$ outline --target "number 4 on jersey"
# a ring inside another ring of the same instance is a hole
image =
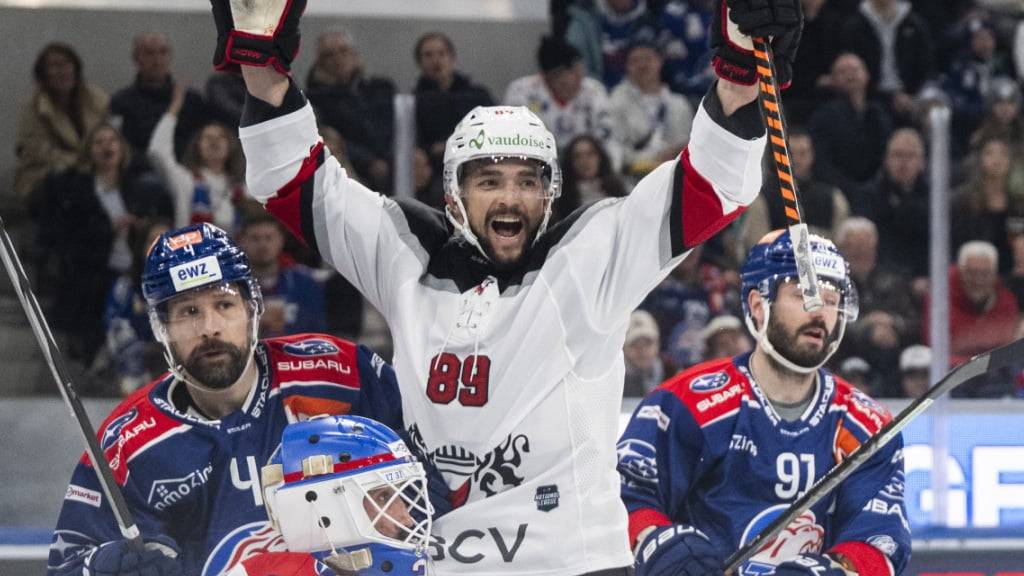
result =
[[[436,404],[450,404],[456,397],[461,405],[469,407],[480,407],[488,402],[490,361],[489,357],[484,355],[469,356],[462,360],[452,353],[442,353],[430,360],[430,372],[426,392],[429,399]]]

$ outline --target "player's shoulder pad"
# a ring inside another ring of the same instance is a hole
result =
[[[139,455],[178,433],[190,429],[191,425],[172,418],[160,409],[153,401],[151,391],[166,379],[165,375],[134,392],[115,407],[101,425],[97,434],[99,447],[110,464],[116,480],[121,484],[125,482],[128,474],[127,463]],[[90,466],[87,455],[83,455],[81,462]]]
[[[276,377],[272,386],[284,388],[305,383],[312,385],[333,385],[354,390],[360,390],[360,379],[357,349],[354,343],[326,334],[306,333],[262,340],[268,352],[269,361]]]
[[[835,391],[829,411],[837,411],[842,413],[842,418],[836,430],[835,449],[837,462],[849,455],[868,439],[875,434],[893,418],[890,411],[884,406],[851,384],[836,376],[832,376],[836,383]]]
[[[703,427],[734,414],[739,410],[743,398],[750,395],[749,384],[746,378],[736,367],[731,358],[710,361],[696,365],[680,373],[664,383],[660,388],[672,393],[686,406],[699,426]]]

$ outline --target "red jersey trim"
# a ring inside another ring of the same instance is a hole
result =
[[[830,549],[828,553],[841,554],[851,562],[859,576],[893,576],[893,569],[891,564],[882,552],[870,544],[857,541],[850,541],[837,544]]]
[[[661,386],[672,393],[687,407],[698,426],[703,427],[720,419],[724,416],[737,410],[741,405],[743,398],[750,396],[750,388],[746,378],[734,365],[730,357],[699,364],[677,375]]]
[[[638,543],[635,541],[640,532],[651,526],[669,526],[674,523],[663,513],[657,510],[650,508],[641,508],[636,510],[628,515],[628,534],[630,549],[634,548]]]

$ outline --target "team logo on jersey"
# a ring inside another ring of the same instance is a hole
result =
[[[559,491],[557,485],[544,485],[537,488],[535,496],[535,502],[538,510],[544,512],[549,512],[559,506]]]
[[[117,442],[123,428],[137,417],[138,413],[137,409],[133,407],[124,414],[116,418],[109,423],[105,430],[100,443],[101,449],[105,451],[114,446]]]
[[[875,535],[867,539],[866,542],[879,550],[887,556],[891,556],[895,554],[898,548],[898,545],[892,537],[888,535]]]
[[[268,521],[258,521],[241,526],[224,537],[214,548],[202,570],[201,576],[217,576],[229,571],[232,567],[253,556],[268,552],[286,551],[287,547],[281,534],[272,528]]]
[[[656,449],[652,444],[636,439],[627,439],[620,442],[616,448],[619,469],[622,483],[631,488],[647,487],[657,483],[658,469],[656,457],[657,453]]]
[[[703,375],[691,381],[690,386],[691,391],[699,393],[706,393],[718,390],[726,386],[729,382],[729,376],[727,372],[723,371],[714,373]]]
[[[283,350],[290,354],[298,356],[319,356],[335,354],[340,351],[338,347],[329,341],[322,339],[308,339],[297,342],[284,345]]]
[[[478,456],[463,447],[455,445],[444,445],[432,451],[428,451],[418,426],[414,423],[408,430],[414,452],[421,455],[438,469],[450,489],[448,500],[456,509],[468,501],[475,491],[483,494],[484,498],[493,496],[515,486],[519,486],[526,478],[520,474],[525,454],[530,452],[530,439],[524,434],[513,435],[509,434],[503,442],[482,456]]]
[[[773,539],[761,546],[756,554],[742,567],[741,574],[745,576],[760,575],[771,572],[776,565],[801,554],[810,553],[819,553],[822,548],[824,540],[824,528],[817,523],[814,511],[807,510],[795,519]],[[742,535],[740,546],[744,546],[788,509],[788,504],[780,504],[767,508],[755,516],[747,525]]]
[[[97,542],[85,534],[70,530],[55,530],[49,551],[48,570],[55,570],[63,568],[79,560],[80,557],[91,551]]]

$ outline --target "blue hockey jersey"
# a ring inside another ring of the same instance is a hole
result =
[[[318,414],[356,414],[376,419],[394,429],[403,430],[401,403],[392,368],[369,349],[323,334],[304,334],[261,341],[255,352],[259,378],[241,409],[217,421],[205,420],[192,410],[180,411],[185,385],[168,374],[133,394],[121,403],[101,425],[97,438],[144,539],[167,536],[182,550],[178,556],[188,576],[218,576],[245,559],[259,553],[286,549],[282,537],[269,526],[260,485],[260,470],[278,444],[286,424]],[[85,556],[97,544],[122,538],[90,462],[84,455],[73,473],[53,537],[47,569],[51,576],[79,576]]]
[[[639,534],[650,526],[690,524],[705,532],[723,559],[747,543],[835,465],[850,454],[892,418],[886,409],[858,390],[824,370],[819,370],[813,400],[797,421],[782,420],[751,376],[747,355],[700,364],[672,378],[645,398],[636,409],[617,447],[622,497],[629,513],[629,538],[633,547]],[[902,440],[900,436],[881,449],[842,484],[766,545],[744,566],[743,574],[771,574],[777,564],[801,553],[835,550],[859,559],[860,576],[901,573],[910,555],[910,530],[904,514]]]

